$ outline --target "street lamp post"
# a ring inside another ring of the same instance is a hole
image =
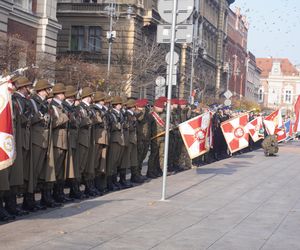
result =
[[[116,13],[115,14],[116,9],[115,7],[115,3],[111,3],[104,9],[108,12],[109,20],[110,18],[109,28],[109,32],[107,36],[108,41],[109,45],[108,50],[108,57],[107,74],[107,79],[110,75],[111,65],[111,60],[112,44],[114,39],[113,30],[113,17],[114,17]]]
[[[111,60],[112,48],[113,42],[116,37],[116,33],[113,30],[113,24],[114,20],[113,19],[114,17],[118,17],[120,14],[121,13],[116,13],[116,3],[109,3],[109,5],[105,7],[105,9],[103,10],[107,11],[107,12],[109,19],[109,31],[107,35],[108,43],[108,57],[107,74],[107,78],[109,78],[111,70]],[[133,8],[129,5],[126,12],[127,16],[127,19],[130,19],[133,12]]]

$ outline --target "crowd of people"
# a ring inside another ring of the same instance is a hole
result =
[[[147,180],[162,176],[165,137],[166,107],[167,100],[164,96],[156,99],[152,105],[145,99],[124,98],[119,96],[110,96],[100,91],[96,91],[89,87],[84,87],[79,93],[74,86],[58,83],[53,86],[45,79],[38,80],[34,86],[26,77],[21,76],[13,79],[12,103],[16,148],[16,158],[12,166],[0,171],[0,221],[10,221],[16,217],[47,208],[60,207],[64,203],[100,196],[106,193],[128,188],[141,184]],[[168,159],[168,175],[192,168],[193,165],[202,165],[229,156],[225,140],[220,127],[221,123],[234,115],[228,108],[217,109],[213,116],[213,124],[214,144],[211,151],[191,161],[178,129],[179,124],[208,111],[208,107],[201,108],[189,105],[186,100],[171,99],[171,120],[170,143]],[[146,175],[142,175],[143,164],[150,150]],[[260,144],[250,143],[250,149]],[[37,193],[41,194],[40,200],[36,201]],[[71,190],[66,194],[66,190]],[[21,201],[20,205],[17,200]]]

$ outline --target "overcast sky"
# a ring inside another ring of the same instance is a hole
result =
[[[255,54],[256,57],[271,57],[289,58],[293,64],[300,64],[300,0],[236,0],[234,4],[230,7],[235,10],[235,6],[241,7],[241,13],[247,16],[248,21],[250,25],[248,35],[248,50]]]

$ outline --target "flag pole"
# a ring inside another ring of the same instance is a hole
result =
[[[177,1],[179,0],[174,0],[173,3],[173,10],[171,32],[170,53],[169,69],[168,76],[169,74],[168,81],[168,87],[167,104],[166,125],[166,129],[165,127],[166,133],[165,137],[164,154],[163,176],[162,190],[162,194],[161,201],[165,201],[166,199],[166,184],[167,170],[168,160],[169,138],[170,118],[171,108],[172,86],[172,76],[174,64],[174,60],[175,40],[176,30],[177,8]]]

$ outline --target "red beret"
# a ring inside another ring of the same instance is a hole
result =
[[[155,100],[154,105],[154,107],[163,108],[164,108],[164,101],[160,99],[156,99],[158,100]]]
[[[140,100],[136,100],[136,106],[139,107],[143,108],[144,107],[148,104],[148,100],[146,99],[138,99]]]
[[[167,97],[162,96],[157,99],[157,100],[164,101],[162,102],[167,102],[168,98],[167,100]]]
[[[179,105],[187,105],[187,101],[182,99],[181,98],[178,102]]]
[[[171,104],[179,104],[179,100],[174,98],[175,99],[171,99]]]

